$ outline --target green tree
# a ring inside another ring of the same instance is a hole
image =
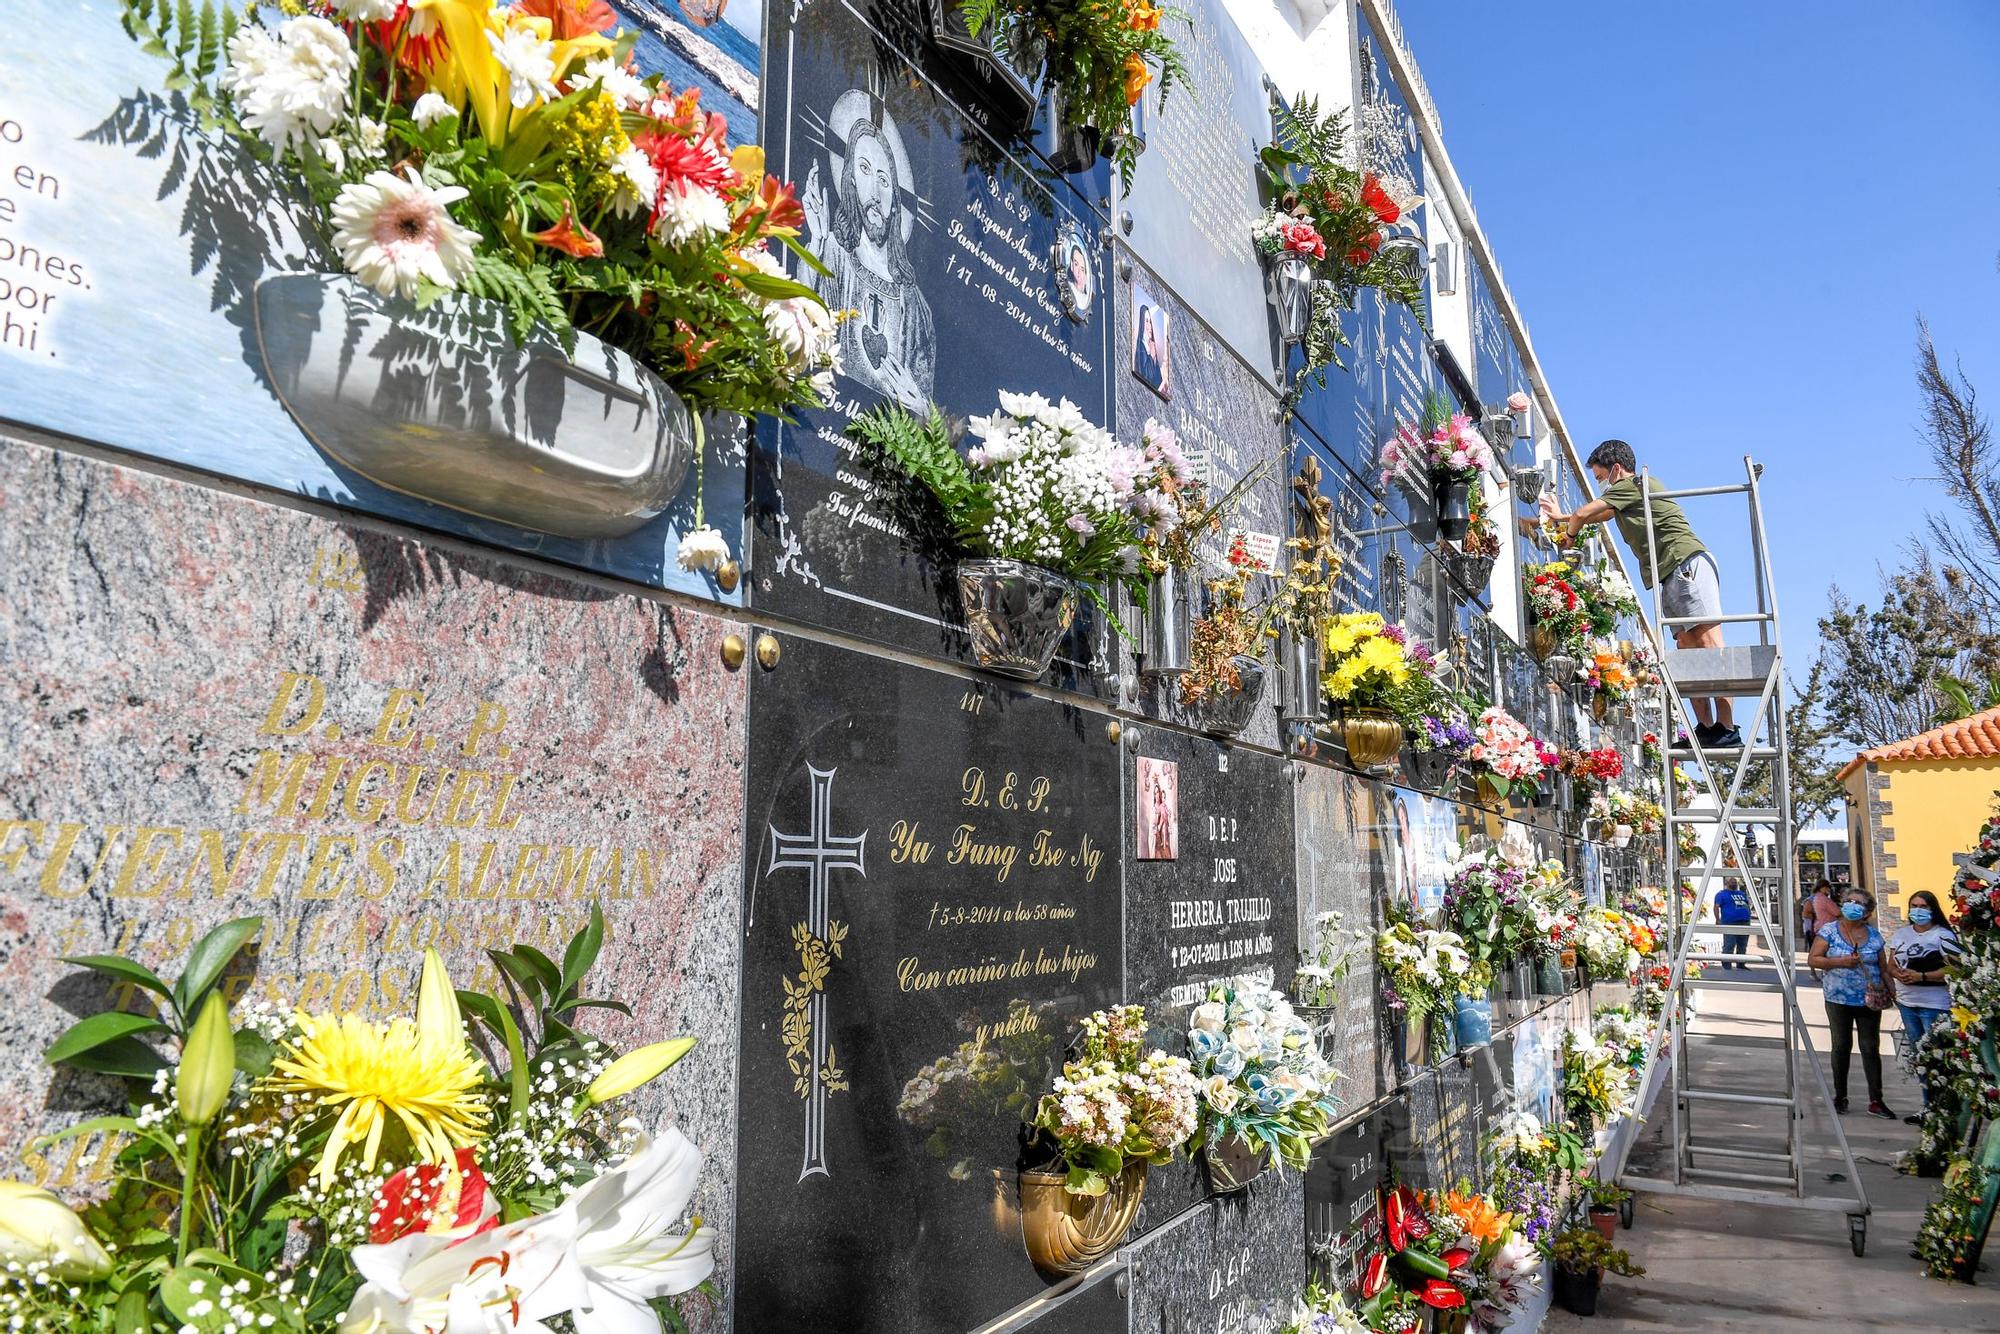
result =
[[[1902,568],[1883,575],[1880,600],[1874,607],[1851,601],[1837,586],[1829,591],[1829,612],[1819,621],[1824,665],[1824,720],[1832,734],[1856,750],[1880,746],[1928,730],[1959,715],[1944,682],[1981,680],[2000,673],[2000,635],[1994,634],[1991,605],[1974,581],[1957,566],[1934,564],[1927,552],[1916,550]]]

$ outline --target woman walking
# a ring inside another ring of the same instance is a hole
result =
[[[1836,1113],[1846,1113],[1851,1051],[1857,1040],[1869,1093],[1868,1113],[1894,1121],[1895,1115],[1883,1101],[1881,1060],[1879,1047],[1881,1012],[1892,1004],[1882,967],[1884,942],[1872,921],[1875,905],[1872,894],[1855,886],[1843,890],[1839,919],[1820,928],[1813,941],[1808,966],[1820,974],[1829,1026]]]
[[[1950,1006],[1946,971],[1957,959],[1961,946],[1937,897],[1925,889],[1911,894],[1906,913],[1909,924],[1896,931],[1889,941],[1885,968],[1896,984],[1896,997],[1909,1047],[1913,1054],[1931,1027],[1946,1016]],[[1922,1118],[1910,1115],[1904,1120],[1915,1124]]]

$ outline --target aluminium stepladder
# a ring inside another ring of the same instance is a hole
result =
[[[1794,963],[1799,918],[1778,613],[1759,490],[1762,467],[1747,457],[1744,483],[1652,493],[1649,472],[1639,476],[1654,579],[1653,610],[1662,645],[1664,708],[1662,743],[1670,965],[1662,1015],[1667,1040],[1651,1049],[1638,1087],[1650,1088],[1657,1061],[1669,1062],[1667,1160],[1632,1169],[1629,1138],[1600,1173],[1630,1191],[1845,1213],[1854,1255],[1864,1252],[1869,1204],[1799,1006]],[[1758,610],[1715,617],[1664,617],[1652,516],[1653,501],[1736,495],[1746,498]],[[1687,746],[1677,744],[1688,696],[1757,699],[1740,748],[1708,749],[1690,732]],[[1778,1037],[1731,1032],[1748,1023],[1697,1012],[1690,993],[1775,993],[1781,1001]],[[1667,649],[1675,630],[1710,620],[1758,627],[1757,645],[1691,650]],[[1728,928],[1698,920],[1711,887],[1733,878],[1748,886],[1753,922]],[[1714,945],[1725,932],[1745,932],[1769,951],[1773,980],[1730,978],[1716,966],[1747,961]],[[1809,1113],[1830,1127],[1840,1172],[1815,1172],[1816,1148],[1806,1140]],[[1683,802],[1674,773],[1678,761],[1692,766],[1694,800]],[[1683,861],[1679,836],[1683,828],[1697,831],[1695,860]],[[1691,905],[1678,890],[1685,876],[1695,882]],[[1767,766],[1764,782],[1749,781],[1759,766]],[[1704,964],[1704,975],[1689,977],[1689,964]],[[1750,806],[1752,787],[1768,805]]]

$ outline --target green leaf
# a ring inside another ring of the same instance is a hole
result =
[[[533,969],[545,992],[552,998],[562,990],[562,972],[553,961],[534,947],[517,943],[513,952]]]
[[[261,1078],[270,1072],[276,1053],[273,1044],[261,1035],[252,1030],[244,1029],[233,1033],[236,1069],[254,1078]]]
[[[475,1016],[497,1037],[504,1037],[504,1027],[501,1019],[502,1007],[493,997],[484,993],[460,989],[454,991],[462,1010]]]
[[[150,1291],[144,1284],[136,1284],[129,1288],[119,1297],[114,1314],[114,1334],[147,1334],[151,1324],[148,1311],[150,1300]]]
[[[791,279],[758,271],[737,274],[740,283],[753,294],[772,300],[781,300],[803,298],[822,304],[822,300],[815,290]]]
[[[527,994],[529,998],[539,1003],[542,995],[542,977],[535,967],[516,952],[487,950],[489,957],[501,971]]]
[[[605,1008],[630,1017],[633,1012],[625,1002],[608,999],[572,999],[551,1009],[551,1015],[560,1015],[577,1009],[588,1008]]]
[[[190,951],[182,972],[173,989],[173,1001],[184,1023],[190,1019],[205,994],[214,984],[230,961],[261,926],[261,917],[253,915],[225,922],[205,935]]]
[[[171,998],[171,992],[167,984],[148,968],[136,962],[117,955],[88,955],[84,956],[65,956],[62,961],[150,990],[163,997]]]
[[[576,987],[598,958],[605,934],[605,925],[599,904],[593,900],[590,922],[571,939],[565,951],[561,972],[561,992],[566,994]]]
[[[36,1150],[67,1140],[101,1132],[136,1134],[139,1129],[136,1119],[126,1116],[102,1116],[89,1119],[76,1125],[38,1137],[31,1143]]]
[[[133,1037],[122,1037],[67,1058],[64,1063],[75,1069],[136,1079],[151,1080],[166,1063],[160,1055]]]
[[[75,1057],[111,1043],[121,1038],[131,1038],[143,1033],[165,1033],[171,1030],[154,1018],[121,1011],[109,1011],[87,1017],[68,1028],[44,1053],[44,1060],[51,1065],[72,1062]]]

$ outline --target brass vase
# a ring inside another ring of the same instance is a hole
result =
[[[1603,723],[1609,712],[1610,702],[1608,695],[1600,691],[1593,694],[1591,704],[1591,712],[1594,722]]]
[[[1349,709],[1342,714],[1343,742],[1354,765],[1359,768],[1370,769],[1388,765],[1399,755],[1404,741],[1404,726],[1394,714],[1382,709]]]
[[[1502,805],[1505,798],[1500,788],[1498,780],[1490,773],[1482,771],[1476,775],[1476,795],[1480,804],[1496,808]]]
[[[1091,1197],[1067,1192],[1064,1171],[1019,1171],[1018,1185],[1025,1250],[1038,1272],[1050,1280],[1079,1272],[1111,1252],[1123,1239],[1134,1223],[1143,1198],[1148,1166],[1142,1160],[1127,1166],[1103,1196]]]
[[[1546,663],[1549,658],[1554,655],[1559,645],[1557,637],[1551,628],[1544,624],[1537,622],[1529,626],[1528,650],[1537,663]]]

